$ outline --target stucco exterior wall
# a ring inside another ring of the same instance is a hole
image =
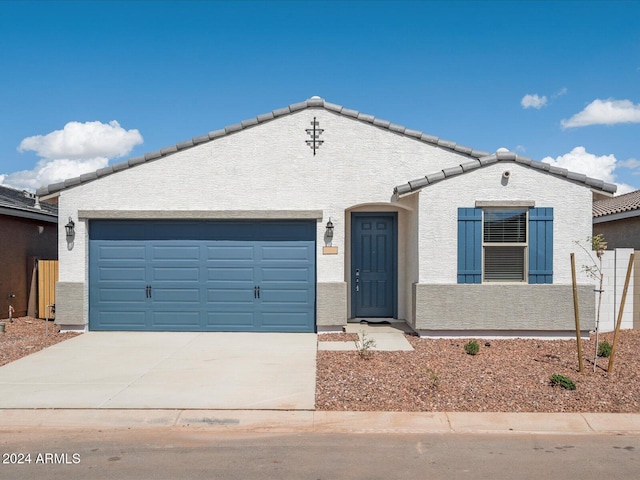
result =
[[[78,211],[226,211],[299,211],[320,210],[323,214],[317,226],[317,283],[349,282],[348,235],[351,211],[399,211],[399,258],[410,266],[399,264],[398,292],[398,318],[405,318],[411,310],[411,284],[417,280],[417,268],[404,250],[411,248],[410,256],[417,252],[417,211],[412,211],[418,200],[403,200],[398,204],[392,203],[393,187],[431,172],[469,161],[465,156],[321,109],[308,109],[216,140],[61,192],[59,202],[60,218],[72,217],[76,223],[76,233],[72,249],[68,249],[63,225],[59,228],[60,250],[60,282],[88,284],[88,260],[87,219],[78,218]],[[315,116],[324,132],[321,137],[324,142],[314,154],[305,142],[309,138],[305,131]],[[338,247],[338,255],[322,255],[325,226],[330,217],[335,227],[333,245]],[[347,304],[349,298],[339,298],[335,302]],[[335,289],[317,289],[319,294]],[[85,291],[85,320],[87,296]]]
[[[596,223],[593,224],[593,235],[603,234],[608,245],[608,249],[623,248],[631,248],[635,250],[640,250],[640,216],[625,218],[613,221]]]
[[[476,207],[476,201],[534,201],[536,207],[554,207],[553,284],[571,284],[570,252],[575,252],[577,265],[585,264],[589,257],[574,243],[585,239],[591,235],[591,193],[589,189],[515,163],[499,163],[465,173],[425,188],[421,191],[419,236],[420,240],[420,283],[457,284],[457,208],[462,207]],[[583,272],[578,272],[578,283],[593,283]],[[502,175],[505,170],[509,170],[511,174],[508,182],[503,181]]]

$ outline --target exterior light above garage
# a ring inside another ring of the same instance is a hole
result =
[[[74,236],[75,232],[75,224],[70,216],[68,222],[65,226],[66,234],[67,238],[71,238]]]

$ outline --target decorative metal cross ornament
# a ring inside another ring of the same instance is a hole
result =
[[[317,149],[325,142],[318,137],[325,131],[319,128],[319,121],[316,120],[316,117],[314,117],[312,123],[311,121],[312,128],[306,129],[306,133],[312,138],[310,140],[306,140],[306,144],[313,150],[314,157]]]

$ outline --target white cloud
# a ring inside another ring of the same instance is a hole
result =
[[[629,100],[614,100],[610,99],[604,100],[596,99],[588,105],[580,112],[574,115],[568,120],[564,119],[560,122],[563,128],[581,127],[591,125],[612,125],[622,123],[640,123],[640,104],[634,104]]]
[[[104,157],[97,157],[92,159],[53,159],[55,160],[43,159],[38,162],[33,170],[25,170],[3,175],[0,183],[21,190],[23,189],[33,191],[42,186],[63,181],[70,178],[76,177],[82,174],[92,172],[108,165],[108,159]]]
[[[582,146],[578,146],[568,153],[555,158],[549,157],[542,158],[542,162],[548,163],[559,168],[564,168],[570,171],[587,175],[587,176],[602,180],[608,183],[615,183],[618,187],[616,194],[627,193],[636,189],[627,184],[615,182],[615,169],[617,165],[617,161],[614,154],[599,156],[590,153]]]
[[[640,175],[640,160],[634,158],[630,158],[628,159],[623,161],[619,161],[617,164],[618,166],[630,169],[630,170],[634,170],[633,174],[636,175]]]
[[[126,130],[121,127],[117,121],[113,120],[107,124],[102,123],[98,121],[82,123],[78,122],[68,122],[62,130],[57,130],[45,135],[38,135],[26,138],[21,142],[18,148],[20,152],[28,150],[35,151],[38,156],[51,159],[63,158],[68,159],[83,159],[99,157],[111,158],[124,156],[144,140],[137,129]]]
[[[547,97],[545,96],[540,97],[536,94],[530,95],[532,94],[526,94],[521,100],[521,104],[523,108],[532,108],[539,109],[547,104]]]
[[[568,88],[564,87],[559,90],[559,91],[552,95],[553,100],[554,99],[564,95],[568,92]]]
[[[75,122],[68,122],[62,130],[57,130],[45,135],[38,135],[25,138],[18,147],[18,152],[34,151],[41,159],[32,170],[26,170],[0,175],[0,183],[19,189],[34,190],[41,186],[62,181],[107,166],[110,159],[125,156],[137,145],[144,141],[137,129],[124,130],[115,119],[107,124],[98,121],[85,123]]]

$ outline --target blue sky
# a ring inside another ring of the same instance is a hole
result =
[[[335,1],[202,1],[124,2],[0,1],[0,183],[29,190],[152,151],[317,95],[328,101],[468,146],[492,152],[502,146],[537,160],[543,160],[620,185],[620,193],[640,188],[640,1],[516,1],[393,1]]]

